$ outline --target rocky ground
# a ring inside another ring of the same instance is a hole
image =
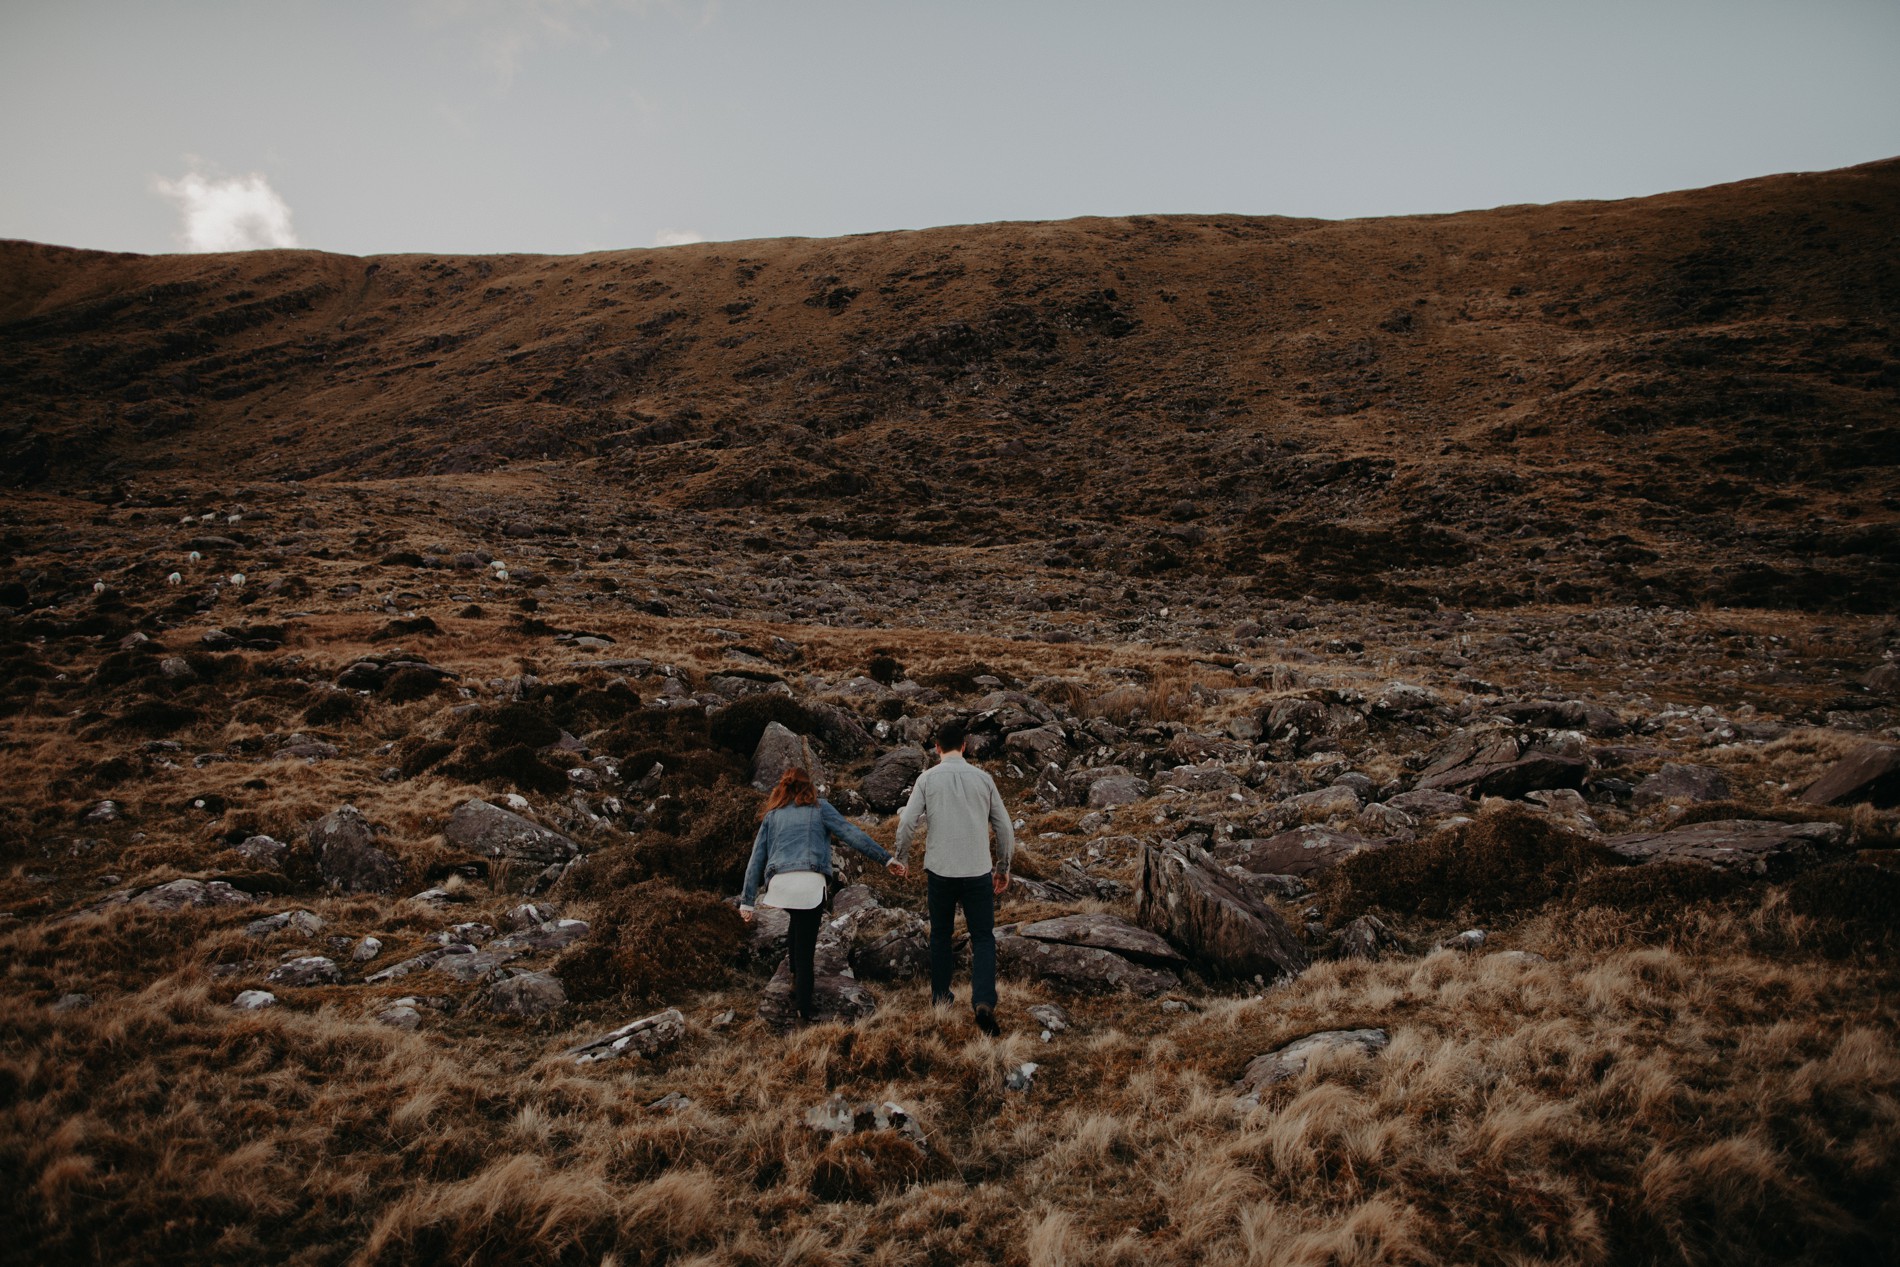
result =
[[[1653,199],[1348,225],[1181,216],[538,259],[359,261],[301,253],[147,260],[6,243],[0,305],[8,490],[0,507],[0,1009],[0,1165],[9,1261],[944,1263],[1884,1262],[1899,1257],[1900,629],[1896,624],[1892,163]],[[946,716],[963,716],[1018,821],[1019,865],[999,913],[1003,1038],[927,1004],[921,888],[840,852],[843,886],[820,944],[822,1021],[791,1029],[781,920],[745,927],[734,909],[764,784],[797,761],[881,841]]]

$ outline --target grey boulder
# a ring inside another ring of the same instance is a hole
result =
[[[488,1007],[497,1014],[528,1018],[546,1015],[567,1005],[568,999],[562,984],[556,977],[544,972],[525,971],[516,973],[492,985],[487,992]]]
[[[315,822],[309,830],[308,839],[311,849],[317,855],[320,874],[331,889],[352,892],[392,893],[402,881],[402,869],[393,857],[375,844],[375,829],[354,806],[346,804]]]
[[[778,722],[769,722],[755,749],[751,769],[751,782],[754,789],[765,790],[772,788],[789,769],[802,769],[819,785],[826,783],[826,773],[816,750],[809,739],[795,733]]]
[[[1307,967],[1309,959],[1294,930],[1278,914],[1228,876],[1204,850],[1189,845],[1143,846],[1137,896],[1137,922],[1179,946],[1210,975],[1244,979],[1257,976],[1267,979],[1296,975]]]
[[[894,812],[902,806],[911,786],[929,763],[922,748],[904,747],[892,751],[879,758],[872,770],[864,779],[861,788],[865,800],[875,809],[883,813]]]
[[[471,799],[456,808],[444,829],[445,836],[453,844],[483,856],[523,864],[519,871],[528,872],[568,862],[579,854],[579,847],[567,836],[539,825],[519,815],[480,799]],[[524,883],[535,879],[534,873],[517,877]]]

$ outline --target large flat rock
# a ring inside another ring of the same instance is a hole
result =
[[[1184,956],[1164,939],[1152,932],[1113,915],[1098,913],[1081,913],[1036,922],[1017,928],[1018,935],[1034,940],[1091,947],[1108,951],[1139,962],[1168,967],[1184,966],[1187,962]]]
[[[1317,825],[1306,825],[1262,839],[1243,839],[1219,844],[1210,851],[1219,861],[1238,865],[1255,873],[1311,877],[1327,871],[1344,859],[1366,851],[1386,847],[1391,841],[1370,839],[1354,831],[1337,830]]]
[[[1688,862],[1776,878],[1810,867],[1845,844],[1846,832],[1840,825],[1825,822],[1787,823],[1752,820],[1722,820],[1689,825],[1659,832],[1632,833],[1611,837],[1606,841],[1609,848],[1624,857],[1639,863]]]
[[[1097,947],[1042,940],[1018,935],[1014,930],[1003,929],[997,933],[997,959],[1000,974],[1031,979],[1071,992],[1099,994],[1123,991],[1146,997],[1177,987],[1180,980],[1165,968],[1150,966]]]

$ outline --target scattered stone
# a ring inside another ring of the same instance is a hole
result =
[[[1666,803],[1702,803],[1728,799],[1732,793],[1726,774],[1713,767],[1669,762],[1662,765],[1660,769],[1636,785],[1633,800],[1638,809]]]
[[[1038,768],[1061,764],[1068,755],[1068,738],[1059,725],[1046,724],[1010,733],[1004,742],[1005,750],[1021,754]]]
[[[383,947],[382,941],[374,936],[364,936],[355,945],[351,952],[351,959],[356,962],[366,962],[371,961],[378,957]]]
[[[1840,805],[1867,802],[1879,808],[1893,808],[1900,805],[1900,746],[1867,744],[1835,763],[1800,795],[1801,802],[1817,805]]]
[[[325,985],[337,985],[342,983],[342,974],[337,964],[331,959],[321,956],[303,956],[288,961],[267,974],[266,980],[274,984],[303,988]]]
[[[1145,799],[1152,794],[1152,787],[1146,780],[1126,773],[1097,779],[1089,783],[1085,803],[1092,809],[1104,809],[1133,803]]]
[[[267,835],[253,835],[234,847],[234,851],[253,865],[265,870],[281,872],[290,846]]]
[[[257,1011],[276,1006],[279,1000],[273,993],[263,990],[251,989],[240,992],[233,1000],[232,1006],[242,1010]]]
[[[545,903],[523,903],[511,909],[504,917],[504,922],[511,931],[528,931],[555,922],[558,917],[557,909]]]
[[[834,1095],[824,1103],[807,1110],[804,1120],[811,1129],[838,1137],[872,1131],[893,1131],[903,1136],[922,1151],[929,1152],[928,1139],[922,1127],[906,1109],[894,1102],[873,1103],[865,1102],[854,1104],[841,1095]]]
[[[1026,1092],[1031,1088],[1033,1075],[1041,1066],[1034,1062],[1024,1062],[1008,1071],[1005,1077],[1005,1090],[1019,1093]]]
[[[244,905],[253,902],[251,895],[222,881],[203,882],[193,879],[178,879],[146,890],[130,898],[130,904],[164,912],[171,912],[191,907],[211,907]]]
[[[1441,942],[1439,948],[1465,952],[1475,951],[1485,943],[1487,935],[1485,930],[1474,928],[1465,930]]]
[[[122,806],[116,800],[106,799],[100,801],[81,816],[80,823],[85,824],[99,824],[118,820],[122,814]]]
[[[324,921],[312,911],[299,909],[284,912],[254,920],[246,925],[244,931],[249,937],[265,937],[284,930],[289,929],[305,937],[315,936],[324,926]]]
[[[90,995],[76,992],[61,995],[51,1006],[51,1010],[55,1012],[63,1012],[86,1009],[92,1007],[94,1001]]]
[[[686,1025],[684,1015],[676,1009],[667,1010],[636,1020],[608,1033],[568,1049],[562,1056],[583,1065],[617,1058],[630,1053],[647,1056],[657,1055],[677,1047],[685,1037]]]
[[[1631,861],[1643,863],[1694,862],[1743,873],[1779,879],[1812,866],[1844,845],[1847,833],[1841,825],[1823,822],[1792,823],[1752,820],[1722,820],[1675,828],[1667,831],[1632,833],[1608,837],[1607,847]]]
[[[373,1019],[386,1026],[400,1030],[412,1032],[419,1028],[421,1017],[419,1010],[409,1002],[399,1001],[376,1013]]]
[[[666,1093],[646,1106],[648,1111],[671,1114],[681,1112],[693,1106],[695,1101],[676,1091]]]
[[[1473,812],[1475,804],[1466,797],[1447,792],[1428,789],[1417,789],[1388,798],[1383,804],[1423,820]]]
[[[1312,1059],[1325,1053],[1353,1050],[1370,1057],[1381,1053],[1389,1044],[1389,1035],[1383,1028],[1318,1032],[1293,1041],[1271,1052],[1254,1057],[1234,1087],[1242,1094],[1242,1103],[1257,1106],[1261,1093],[1273,1086],[1303,1073]]]
[[[1331,954],[1334,959],[1353,958],[1376,961],[1390,954],[1403,953],[1403,944],[1395,933],[1374,915],[1361,915],[1335,934],[1332,940]]]
[[[1900,662],[1886,661],[1867,672],[1859,680],[1859,684],[1873,692],[1892,695],[1900,694]]]
[[[309,844],[318,857],[319,871],[329,888],[347,892],[391,893],[401,884],[402,869],[393,857],[376,846],[374,829],[355,806],[345,804],[317,821],[309,830]]]
[[[545,1015],[566,1006],[568,998],[560,981],[549,973],[527,971],[513,974],[490,987],[487,996],[488,1005],[495,1013],[526,1018]]]
[[[1241,978],[1295,976],[1308,966],[1308,957],[1293,929],[1279,915],[1223,873],[1213,859],[1196,845],[1159,847],[1143,846],[1137,900],[1137,922],[1184,949],[1201,967],[1215,975]]]
[[[1068,1030],[1072,1023],[1067,1013],[1058,1005],[1051,1003],[1029,1005],[1025,1010],[1028,1015],[1039,1023],[1047,1036]]]
[[[1549,959],[1537,953],[1516,949],[1508,949],[1493,952],[1484,956],[1486,961],[1500,961],[1521,966],[1547,963]]]

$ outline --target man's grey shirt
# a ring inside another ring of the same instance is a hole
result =
[[[917,779],[911,797],[899,816],[895,845],[896,858],[907,863],[910,843],[920,822],[927,826],[925,870],[947,878],[978,876],[992,871],[991,834],[994,830],[996,853],[995,869],[1008,873],[1015,844],[1012,824],[994,780],[986,771],[969,763],[960,753],[946,753]]]

